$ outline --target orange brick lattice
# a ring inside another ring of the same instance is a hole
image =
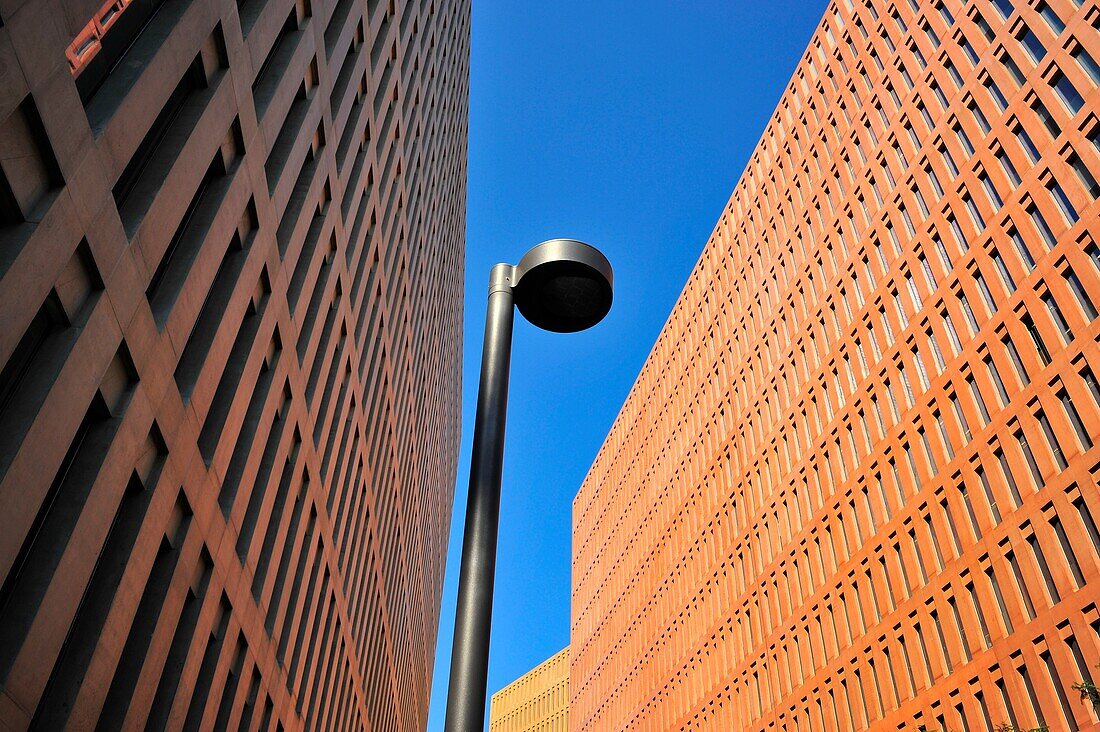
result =
[[[568,685],[570,672],[569,649],[565,648],[491,696],[489,732],[567,732],[569,725],[568,713],[569,695]]]
[[[1100,7],[1095,0],[896,0],[835,0],[828,9],[574,503],[570,724],[575,730],[991,730],[1001,725],[1058,730],[1097,729],[1096,711],[1072,686],[1100,679],[1100,492],[1100,346],[1100,251],[1097,247],[1100,162]]]

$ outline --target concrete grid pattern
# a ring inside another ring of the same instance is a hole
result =
[[[1100,179],[1100,5],[1094,0],[836,0],[830,5],[574,503],[570,710],[572,729],[992,730],[1002,724],[1065,730],[1098,729],[1097,713],[1072,685],[1100,679],[1100,446],[1100,251],[1097,247]]]
[[[458,443],[470,7],[464,0],[0,0],[0,559],[0,729],[424,729],[426,718]]]
[[[569,651],[567,647],[492,695],[490,702],[489,732],[566,732],[569,728],[569,680],[570,670]]]

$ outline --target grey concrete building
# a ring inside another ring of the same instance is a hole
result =
[[[8,0],[0,2],[0,729],[421,729],[425,726],[458,443],[469,31],[468,0]]]

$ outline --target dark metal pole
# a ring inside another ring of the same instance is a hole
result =
[[[480,379],[473,440],[468,499],[467,503],[445,726],[446,732],[481,732],[484,723],[489,645],[498,526],[513,318],[512,265],[498,264],[491,270]]]

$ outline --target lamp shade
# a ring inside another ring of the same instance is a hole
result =
[[[610,309],[613,298],[613,272],[610,264],[604,255],[593,247],[582,242],[569,239],[553,239],[537,245],[526,253],[515,268],[512,286],[516,305],[523,316],[531,323],[545,330],[556,332],[577,332],[591,327],[601,321]]]

